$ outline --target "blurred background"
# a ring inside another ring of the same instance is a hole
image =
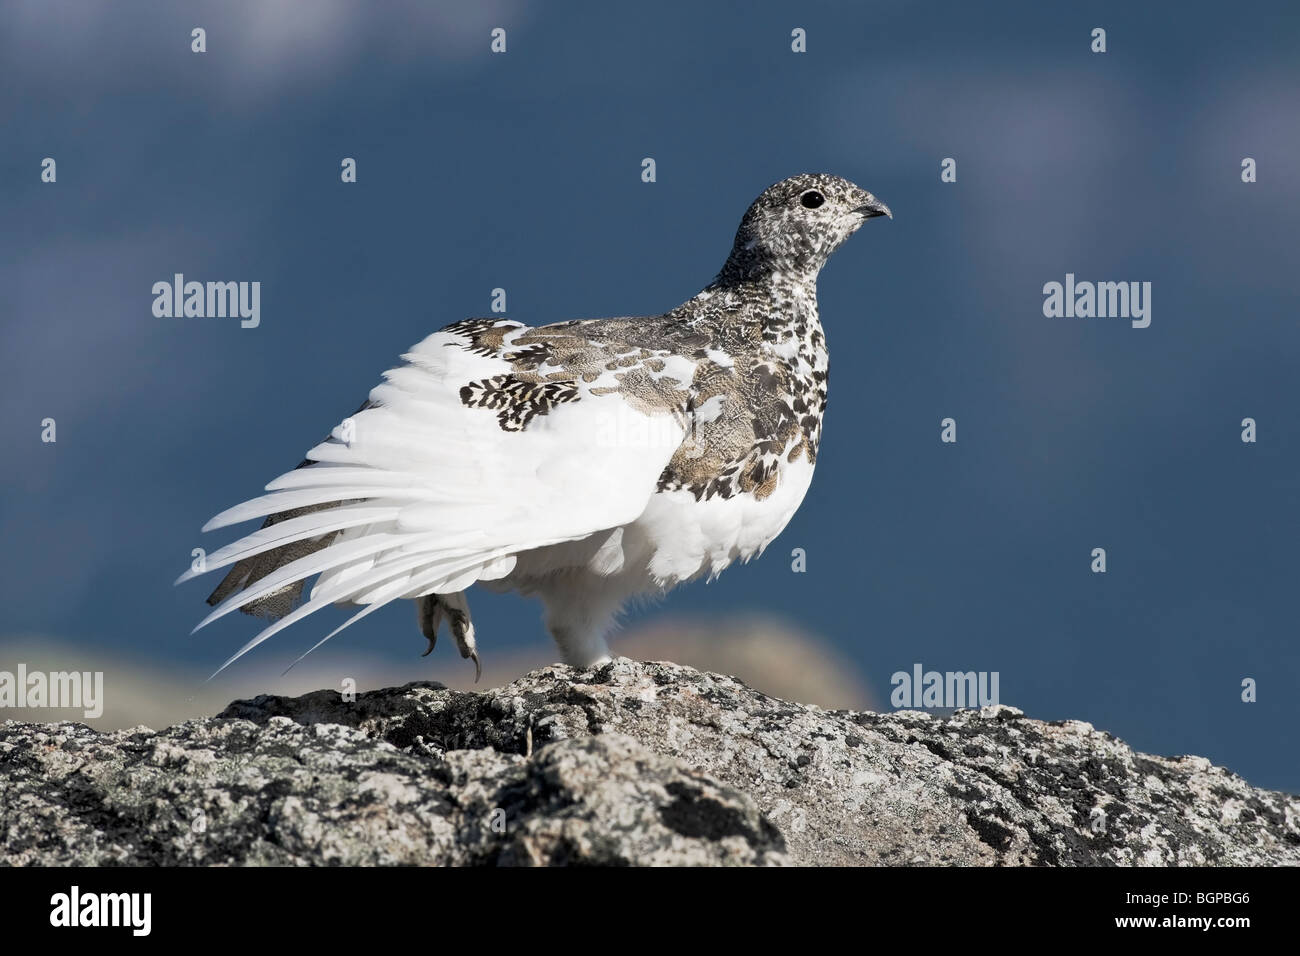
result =
[[[1204,755],[1263,786],[1300,791],[1300,644],[1296,624],[1300,259],[1300,8],[1293,4],[814,3],[683,4],[343,2],[10,1],[0,6],[0,542],[0,668],[104,670],[108,707],[98,726],[169,723],[253,693],[432,679],[469,687],[473,672],[446,638],[428,659],[408,602],[366,617],[282,679],[282,668],[344,618],[330,610],[275,637],[210,684],[203,679],[261,625],[237,614],[189,637],[217,575],[174,589],[196,546],[212,551],[231,536],[198,532],[216,511],[256,494],[357,406],[405,348],[452,320],[489,313],[492,288],[507,289],[509,316],[534,325],[578,317],[661,313],[698,291],[719,268],[746,205],[769,183],[804,170],[838,173],[877,193],[896,218],[870,223],[822,272],[819,301],[831,351],[830,403],[817,476],[805,505],[760,561],[631,611],[615,652],[734,672],[767,692],[836,707],[887,707],[894,671],[998,671],[1002,701],[1037,717],[1085,719],[1150,753]],[[470,594],[489,686],[555,659],[535,603],[476,591]],[[199,281],[261,281],[261,326],[242,330],[237,319],[154,318],[152,285],[179,272]],[[1153,322],[1044,318],[1042,286],[1070,272],[1085,280],[1151,281]],[[939,442],[942,418],[957,419],[958,443]],[[1240,442],[1242,418],[1257,419],[1259,442]],[[357,159],[358,182],[340,183],[342,158]],[[1107,549],[1107,574],[1089,571],[1094,547]],[[1107,30],[1107,53],[1090,52],[1092,28]],[[1242,158],[1257,160],[1258,183],[1241,182]],[[957,182],[939,181],[943,158],[957,159]],[[43,158],[57,160],[57,183],[40,182]],[[205,28],[207,53],[191,53],[192,28]],[[42,419],[57,420],[57,443],[41,442]],[[1258,702],[1241,702],[1244,678],[1258,681]],[[807,53],[791,52],[792,29],[806,30]],[[488,49],[496,27],[506,30],[507,52]],[[645,157],[656,160],[657,182],[640,181]],[[792,549],[805,549],[807,572],[792,572]]]

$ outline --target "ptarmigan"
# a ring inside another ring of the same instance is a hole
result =
[[[654,317],[577,320],[533,328],[505,318],[471,318],[445,327],[414,346],[356,413],[339,424],[297,467],[267,484],[267,493],[216,515],[204,531],[265,517],[262,528],[213,553],[179,580],[234,564],[207,602],[216,606],[199,627],[236,609],[276,620],[222,665],[228,665],[278,631],[331,603],[363,606],[337,631],[395,599],[412,599],[430,651],[444,617],[463,657],[480,662],[464,590],[473,584],[541,597],[549,630],[568,663],[586,667],[610,658],[605,636],[620,606],[633,596],[657,593],[759,555],[787,524],[808,490],[816,460],[826,399],[828,356],[816,300],[816,277],[830,255],[869,218],[893,215],[875,196],[837,176],[802,174],[764,190],[746,212],[722,270],[702,292],[668,312]],[[315,575],[308,601],[300,602],[305,581]]]

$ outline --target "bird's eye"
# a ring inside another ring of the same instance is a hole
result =
[[[823,205],[825,201],[824,196],[818,191],[814,189],[804,192],[799,199],[803,207],[810,209],[815,209]]]

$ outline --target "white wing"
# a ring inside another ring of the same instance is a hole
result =
[[[310,544],[281,554],[303,553],[258,579],[239,581],[198,627],[319,574],[308,601],[259,634],[222,665],[222,669],[283,628],[332,602],[372,605],[362,615],[391,600],[460,591],[474,582],[507,576],[519,552],[580,538],[636,520],[654,493],[659,476],[685,435],[679,415],[635,409],[606,379],[562,381],[550,366],[555,384],[539,381],[533,394],[523,382],[513,394],[486,398],[482,407],[467,407],[461,393],[472,383],[512,375],[515,367],[504,357],[472,350],[464,334],[446,330],[431,335],[403,357],[407,364],[387,372],[365,406],[308,453],[309,463],[268,483],[267,494],[231,508],[206,523],[205,531],[265,516],[280,518],[208,556],[204,573],[291,545]],[[504,430],[501,402],[541,402],[544,407],[519,430]],[[692,362],[671,359],[672,371],[689,381]],[[564,390],[561,401],[547,406],[547,390]],[[204,572],[189,571],[177,583]]]

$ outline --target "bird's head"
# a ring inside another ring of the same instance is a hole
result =
[[[771,185],[750,206],[738,229],[731,254],[718,278],[718,282],[751,280],[773,275],[783,275],[801,279],[814,279],[831,254],[869,218],[892,215],[888,207],[868,192],[843,178],[826,174],[802,174]]]

